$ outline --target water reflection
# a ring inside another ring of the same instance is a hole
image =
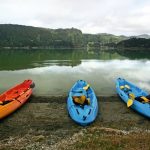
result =
[[[96,53],[92,52],[88,53],[87,51],[83,50],[0,50],[0,70],[15,70],[31,68],[40,67],[51,66],[55,65],[64,66],[76,66],[80,64],[81,64],[81,60],[85,59],[88,60],[92,59],[103,60],[122,59],[126,58],[125,57],[120,55],[115,51],[103,52],[98,52]]]
[[[97,95],[111,95],[116,94],[115,89],[115,85],[114,83],[116,78],[121,77],[123,77],[131,81],[150,92],[150,75],[149,77],[150,71],[150,61],[148,60],[127,60],[129,59],[120,60],[116,59],[112,60],[85,59],[86,60],[80,60],[81,62],[79,65],[75,66],[68,66],[64,65],[60,66],[54,61],[56,64],[51,65],[46,67],[39,67],[30,69],[26,69],[13,71],[1,71],[0,74],[1,83],[0,86],[0,91],[2,91],[15,84],[27,78],[30,78],[34,80],[36,84],[35,94],[38,95],[66,95],[68,91],[74,82],[79,79],[83,79],[90,83],[91,85],[95,90]]]
[[[145,51],[141,51],[137,50],[138,51],[133,50],[135,51],[131,50],[117,50],[117,53],[121,56],[123,56],[129,59],[133,59],[131,60],[136,59],[150,59],[150,51],[149,50]]]

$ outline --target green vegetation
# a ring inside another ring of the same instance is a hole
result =
[[[150,39],[140,38],[131,38],[127,40],[124,40],[118,43],[117,46],[117,47],[122,48],[150,48]]]
[[[86,45],[90,42],[91,44],[91,42],[96,43],[97,46],[98,42],[100,46],[114,46],[119,42],[128,38],[124,36],[117,36],[110,34],[102,33],[100,34],[83,34],[84,45]]]
[[[143,131],[144,132],[128,132],[116,129],[110,128],[98,127],[94,127],[92,128],[88,128],[82,136],[80,135],[76,141],[72,144],[68,144],[68,149],[77,150],[88,150],[86,149],[93,150],[120,150],[127,149],[132,150],[137,149],[135,150],[142,149],[149,150],[149,141],[150,139],[149,134]],[[65,149],[63,146],[60,148],[64,150]]]
[[[91,45],[90,42],[95,44],[92,44],[92,47],[96,45],[96,48],[100,48],[102,46],[114,46],[114,45],[122,40],[126,39],[126,37],[122,36],[117,36],[109,34],[84,34],[79,30],[74,28],[68,29],[52,29],[42,28],[27,26],[17,25],[5,24],[1,24],[0,27],[0,47],[11,48],[16,48],[20,47],[25,48],[47,48],[45,49],[54,48],[82,48]]]
[[[0,46],[3,47],[36,47],[54,48],[69,47],[81,47],[82,45],[82,35],[81,31],[73,28],[69,29],[55,29],[57,30],[43,28],[39,28],[27,26],[16,25],[4,24],[5,25],[0,25]]]
[[[62,66],[76,66],[80,64],[83,59],[88,59],[109,60],[119,58],[121,57],[123,60],[123,57],[122,57],[115,52],[117,51],[112,51],[108,52],[104,51],[94,52],[88,52],[83,49],[77,50],[79,49],[65,49],[61,50],[57,49],[38,49],[34,50],[18,49],[9,49],[11,50],[0,49],[0,70],[14,70],[30,68],[38,67],[42,67],[51,65],[55,65],[57,62],[57,65]]]
[[[49,49],[72,48],[83,48],[83,47],[93,51],[101,49],[104,47],[115,48],[124,48],[128,49],[141,48],[150,48],[150,42],[149,35],[140,35],[136,37],[117,36],[110,34],[103,33],[99,34],[84,34],[79,30],[74,28],[66,29],[53,29],[43,28],[28,26],[19,25],[5,24],[1,24],[0,27],[0,47],[3,48],[11,48],[36,49],[40,48]],[[146,38],[141,38],[141,37],[145,37]]]

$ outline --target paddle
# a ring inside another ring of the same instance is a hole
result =
[[[86,90],[91,86],[88,84],[84,87],[82,88],[85,90]]]
[[[135,97],[136,96],[132,93],[129,94],[130,98],[131,99],[128,99],[127,103],[127,107],[133,106],[132,105],[134,101]]]
[[[150,102],[150,101],[147,97],[143,96],[141,96],[141,99],[144,100],[145,104],[146,103]]]

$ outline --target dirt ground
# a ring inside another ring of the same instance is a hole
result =
[[[68,116],[66,105],[66,97],[40,97],[32,96],[26,104],[14,113],[4,119],[0,121],[0,150],[13,150],[17,149],[38,150],[42,149],[46,150],[65,149],[114,149],[127,149],[126,144],[120,145],[123,143],[120,139],[130,140],[135,139],[130,136],[136,134],[136,138],[134,142],[144,133],[143,137],[147,137],[150,138],[150,123],[149,119],[142,116],[130,109],[121,101],[119,97],[115,96],[108,97],[98,96],[99,108],[99,113],[97,118],[94,123],[86,127],[82,127],[73,122]],[[96,145],[92,143],[90,148],[90,144],[88,148],[87,148],[81,140],[87,141],[86,140],[92,141],[97,143],[97,139],[93,141],[93,135],[97,136],[99,140],[100,147],[92,147]],[[150,149],[150,145],[149,142],[143,141],[143,144],[141,144],[134,149]],[[111,138],[119,138],[119,145],[115,145],[116,147],[111,143],[109,148],[107,143]],[[102,142],[105,137],[106,142]],[[129,149],[132,147],[135,148],[131,145]],[[77,140],[82,139],[79,141]]]

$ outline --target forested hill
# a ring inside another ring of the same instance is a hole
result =
[[[25,46],[34,47],[74,47],[78,47],[82,46],[82,32],[79,30],[73,28],[69,29],[58,29],[54,30],[52,29],[42,28],[27,26],[17,25],[5,24],[1,24],[0,27],[0,46],[3,47],[27,47]]]
[[[150,48],[150,39],[140,38],[131,38],[127,40],[124,40],[118,43],[117,46],[117,47],[122,48]]]
[[[98,45],[104,45],[115,44],[123,40],[127,38],[123,36],[117,36],[109,34],[84,34],[79,30],[74,28],[68,29],[52,29],[35,27],[19,25],[5,24],[0,24],[0,47],[34,47],[57,48],[67,47],[70,48],[78,48],[85,47],[89,44],[87,43],[93,44],[98,43]]]

